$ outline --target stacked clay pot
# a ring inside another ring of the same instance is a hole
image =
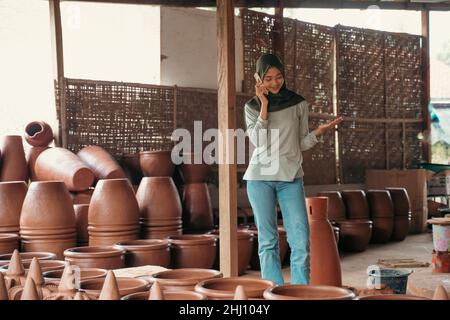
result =
[[[229,277],[225,278],[218,278],[206,280],[198,283],[195,287],[195,291],[204,295],[211,300],[232,300],[235,294],[236,288],[239,285],[244,287],[245,294],[249,298],[258,299],[262,299],[265,290],[275,285],[275,283],[271,281],[262,279],[256,279],[236,277]]]
[[[367,219],[347,219],[346,212],[346,208],[341,193],[338,191],[325,191],[317,193],[319,196],[328,198],[328,216],[331,223],[339,227],[339,245],[342,250],[350,252],[361,252],[365,250],[371,238],[372,232],[372,222]]]
[[[80,280],[86,280],[98,278],[104,278],[106,275],[107,271],[106,269],[94,268],[81,268],[79,269],[80,273]],[[62,270],[53,270],[51,271],[47,271],[43,272],[43,276],[45,280],[46,283],[51,284],[58,285],[60,282],[64,271]]]
[[[193,235],[189,234],[187,235],[173,236],[169,237],[171,248],[171,262],[173,268],[196,268],[211,269],[214,265],[217,252],[216,246],[217,236],[204,234],[202,235]]]
[[[50,148],[45,146],[43,147],[32,147],[27,151],[26,156],[26,162],[28,167],[30,180],[33,181],[38,181],[38,179],[36,173],[35,166],[37,159],[41,153]]]
[[[107,179],[126,178],[125,172],[123,170],[113,157],[104,149],[102,147],[93,145],[82,148],[76,155],[92,170],[96,179]]]
[[[101,179],[98,182],[92,196],[88,211],[88,222],[89,246],[97,246],[112,245],[119,242],[134,240],[139,239],[139,207],[134,192],[128,179]]]
[[[159,151],[143,151],[139,153],[139,161],[142,172],[145,177],[157,177],[166,176],[171,177],[174,171],[175,166],[171,159],[171,150],[161,150]]]
[[[192,268],[181,268],[179,269],[167,270],[154,273],[149,276],[145,276],[151,283],[158,282],[163,290],[172,291],[194,291],[196,284],[202,281],[215,278],[222,278],[223,274],[219,271],[210,269]]]
[[[141,180],[143,176],[142,171],[140,165],[140,159],[139,153],[135,153],[137,154],[124,154],[120,160],[120,163],[126,175],[132,184],[133,185],[139,185]]]
[[[394,210],[394,223],[392,235],[390,240],[397,241],[403,241],[406,237],[408,235],[411,223],[411,207],[409,197],[406,188],[386,188],[389,192],[391,196],[393,202]]]
[[[125,267],[125,257],[124,259],[125,250],[115,246],[90,246],[86,247],[76,247],[67,249],[64,253],[65,259],[67,261],[72,265],[75,265],[81,268],[97,268],[110,270],[111,269],[119,269]]]
[[[42,272],[53,271],[61,271],[63,270],[65,266],[65,262],[61,260],[38,260],[40,265],[40,268]],[[28,272],[32,263],[32,259],[27,261],[22,261],[22,264],[26,273]],[[6,271],[8,269],[8,265],[4,265],[0,268]]]
[[[23,263],[27,262],[31,262],[34,257],[36,257],[39,261],[44,260],[55,260],[56,258],[56,254],[49,252],[20,252],[19,255],[20,259]],[[10,254],[4,254],[0,255],[0,267],[9,264],[12,258],[13,254],[9,253]]]
[[[170,266],[170,246],[168,240],[154,239],[148,239],[144,240],[136,240],[117,243],[116,246],[124,250],[125,250],[125,267],[137,267],[147,265],[154,265],[164,267],[166,268]]]
[[[23,181],[19,181],[15,182],[0,182],[0,233],[12,233],[19,234],[20,215],[22,207],[27,191],[27,184]]]
[[[2,154],[0,173],[0,182],[13,181],[28,181],[28,167],[26,161],[22,140],[21,136],[12,135],[4,136],[3,143],[1,150],[1,156]]]
[[[183,163],[180,167],[181,175],[184,183],[182,187],[183,217],[183,228],[188,233],[204,232],[210,230],[214,227],[214,220],[212,206],[208,186],[206,182],[211,170],[210,166],[203,161],[202,154],[187,153],[183,155]]]
[[[136,193],[139,208],[141,232],[141,237],[145,239],[159,239],[171,236],[182,235],[182,208],[180,199],[174,183],[170,176],[163,176],[159,177],[143,177]]]
[[[76,204],[78,205],[74,205],[74,209],[76,222],[77,238],[77,246],[88,246],[89,244],[88,221],[88,215],[89,205],[87,204]]]
[[[75,215],[69,193],[63,182],[59,181],[37,181],[31,183],[23,203],[20,220],[20,235],[22,239],[22,251],[28,252],[33,251],[42,251],[55,253],[59,259],[62,259],[64,250],[76,246],[76,226]]]
[[[371,242],[376,243],[385,243],[391,238],[393,230],[394,220],[394,209],[392,200],[388,191],[386,190],[367,190],[367,199],[369,204],[371,219],[373,221],[373,225]]]
[[[8,254],[13,252],[14,250],[19,249],[19,237],[16,233],[11,234],[7,233],[0,233],[0,254]]]
[[[306,197],[306,203],[307,211],[310,228],[310,285],[319,285],[342,286],[342,281],[340,259],[337,246],[335,241],[333,229],[327,218],[328,206],[328,197]]]
[[[252,256],[250,262],[250,268],[253,270],[261,270],[259,255],[259,251],[258,249],[259,245],[258,236],[258,232],[257,227],[253,225],[248,228],[248,232],[252,233],[254,237],[253,244]],[[277,226],[278,234],[280,262],[282,265],[285,260],[288,252],[289,247],[287,241],[287,237],[286,232],[283,227]]]

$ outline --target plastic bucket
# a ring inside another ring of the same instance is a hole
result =
[[[393,290],[397,294],[406,294],[407,283],[408,277],[414,270],[396,269],[389,269],[379,268],[378,266],[374,266],[368,268],[368,286],[379,288],[387,287]]]
[[[435,251],[445,252],[449,251],[450,243],[450,225],[439,225],[433,224],[433,243]]]

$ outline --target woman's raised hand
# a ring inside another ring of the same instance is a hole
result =
[[[255,86],[255,95],[260,99],[261,103],[263,106],[267,106],[268,102],[268,100],[266,96],[268,93],[268,91],[262,83],[262,82],[258,75],[258,78],[255,73],[255,78],[257,82]]]
[[[316,136],[318,136],[324,133],[328,130],[333,128],[337,125],[343,121],[343,116],[336,118],[326,123],[321,125],[312,132],[314,132]]]

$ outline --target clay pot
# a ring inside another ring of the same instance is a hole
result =
[[[160,151],[143,151],[139,153],[139,160],[141,169],[145,177],[158,177],[165,176],[172,177],[175,167],[175,166],[171,159],[171,150],[162,150]]]
[[[122,166],[124,170],[126,175],[133,185],[139,185],[140,182],[143,176],[143,174],[140,165],[139,157],[139,153],[135,153],[137,154],[127,154],[123,155],[120,161],[120,163]]]
[[[105,278],[107,273],[107,270],[98,268],[81,268],[79,269],[80,273],[80,280],[86,280],[100,278]],[[43,276],[45,280],[46,283],[49,284],[59,285],[63,273],[63,269],[61,270],[56,270],[43,272]]]
[[[116,161],[106,150],[99,146],[88,146],[81,149],[76,155],[91,169],[94,174],[96,179],[107,179],[126,178],[125,172]]]
[[[126,251],[125,256],[125,267],[137,267],[147,265],[154,265],[164,267],[169,267],[170,263],[170,248],[168,240],[162,240],[155,239],[151,240],[137,240],[118,243],[115,245]]]
[[[390,193],[391,198],[393,202],[394,210],[394,215],[397,216],[408,216],[408,215],[411,211],[411,206],[409,197],[406,189],[404,188],[398,188],[390,187],[385,189]]]
[[[119,269],[125,267],[125,261],[124,256],[126,251],[114,246],[91,246],[89,247],[77,247],[68,249],[64,252],[65,260],[68,261],[72,265],[76,265],[81,268],[97,268],[110,270],[111,269]]]
[[[39,260],[39,264],[42,272],[63,270],[65,266],[65,262],[60,260]],[[31,264],[31,261],[27,260],[29,261],[23,261],[22,263],[25,270],[27,274]],[[8,268],[8,264],[1,266],[2,271],[3,269],[5,272]]]
[[[209,269],[213,267],[217,251],[216,247],[217,237],[213,235],[181,235],[179,236],[173,236],[169,238],[171,249],[171,262],[174,268],[200,268]]]
[[[19,234],[20,215],[24,199],[27,192],[27,185],[22,180],[17,182],[0,182],[0,233],[15,233]]]
[[[208,177],[211,172],[211,166],[207,164],[203,161],[203,153],[198,154],[192,153],[183,154],[183,163],[180,167],[180,171],[184,184],[195,183],[201,183],[206,182]]]
[[[89,208],[88,219],[89,245],[97,246],[102,245],[110,245],[119,242],[134,240],[139,239],[139,209],[137,201],[131,185],[127,179],[111,179],[105,180],[101,179],[98,183],[92,196]]]
[[[432,300],[427,298],[423,297],[416,296],[404,294],[380,294],[376,295],[371,295],[359,297],[358,296],[357,300]]]
[[[261,269],[258,250],[259,243],[258,240],[258,231],[255,226],[251,226],[248,230],[248,232],[252,233],[254,238],[253,239],[253,244],[252,255],[250,261],[250,268],[253,270],[259,270]],[[289,248],[287,241],[286,231],[282,227],[278,227],[279,240],[279,244],[280,262],[283,263],[286,259]]]
[[[199,293],[190,291],[167,291],[163,293],[163,300],[206,300],[205,296]],[[147,292],[139,292],[122,297],[121,300],[149,300],[149,293]]]
[[[9,135],[4,137],[3,144],[1,149],[2,157],[2,164],[0,170],[0,181],[4,182],[9,181],[28,181],[28,167],[26,162],[24,150],[22,141],[22,137],[14,135]]]
[[[37,181],[38,179],[36,175],[35,168],[35,164],[38,157],[42,152],[50,148],[48,147],[31,147],[26,154],[26,160],[29,172],[29,176],[32,182],[33,181]]]
[[[351,252],[361,252],[365,250],[371,238],[372,234],[372,222],[368,220],[362,220],[353,219],[349,220],[338,221],[337,224],[339,227],[339,245],[344,251]]]
[[[41,121],[33,121],[28,124],[25,128],[25,134],[24,136],[27,143],[34,147],[47,147],[53,140],[53,132],[51,126],[45,122]]]
[[[338,191],[324,191],[318,193],[317,196],[322,197],[327,197],[328,199],[328,219],[331,221],[336,221],[345,220],[346,218],[346,209],[340,192]]]
[[[327,218],[328,202],[328,198],[324,197],[307,197],[306,204],[310,229],[310,285],[319,285],[342,286],[340,259],[337,246],[334,237],[334,233],[331,225]]]
[[[248,298],[263,298],[263,294],[266,289],[275,285],[275,283],[268,280],[247,278],[229,277],[230,278],[209,279],[198,283],[195,287],[195,291],[205,295],[208,299],[233,300],[236,288],[239,285],[243,286],[246,294]]]
[[[19,236],[16,234],[0,233],[0,254],[7,254],[12,253],[15,249],[19,249]]]
[[[392,200],[388,191],[384,190],[367,190],[366,196],[368,201],[370,214],[371,218],[392,218],[394,215],[394,208]]]
[[[34,257],[36,257],[40,262],[43,260],[55,260],[56,258],[56,254],[49,252],[22,252],[20,253],[19,253],[22,263],[29,262],[31,262]],[[12,253],[7,253],[9,254],[4,254],[0,255],[0,266],[7,265],[11,259],[12,257]]]
[[[181,227],[177,226],[172,226],[168,227],[143,227],[141,231],[141,238],[146,239],[164,239],[173,236],[177,236],[182,235],[183,231]]]
[[[394,221],[392,217],[390,218],[373,218],[372,221],[373,221],[372,232],[371,243],[386,243],[391,237],[393,233]]]
[[[409,232],[411,220],[411,215],[406,215],[408,216],[394,216],[394,222],[392,235],[390,239],[392,241],[402,241],[405,239]]]
[[[73,205],[84,204],[90,204],[90,201],[92,197],[93,191],[94,193],[94,188],[90,188],[90,189],[82,191],[76,192],[72,192],[70,193],[71,195]]]
[[[450,255],[448,251],[446,252],[441,252],[433,250],[432,257],[432,263],[431,268],[432,266],[432,273],[450,273]]]
[[[280,286],[274,286],[267,289],[264,293],[264,298],[268,300],[351,300],[355,299],[355,294],[350,290],[345,288],[332,286],[320,285],[282,285]]]
[[[78,205],[74,205],[74,209],[76,222],[77,242],[78,247],[79,246],[87,246],[89,242],[88,225],[88,215],[89,205],[85,204],[82,204]]]
[[[148,293],[149,287],[149,283],[143,279],[123,277],[116,277],[119,293],[121,297],[135,293],[142,292]],[[92,298],[98,299],[104,283],[105,279],[103,278],[95,278],[81,281],[80,285],[80,289],[84,291],[86,294]]]
[[[62,259],[64,250],[76,245],[76,226],[75,215],[70,196],[63,182],[57,181],[47,181],[43,182],[32,182],[30,185],[23,203],[20,220],[20,235],[22,239],[22,249],[26,252],[37,251],[54,252],[60,260]]]
[[[150,276],[146,276],[151,283],[157,281],[160,285],[163,290],[178,291],[195,291],[195,285],[201,281],[216,278],[222,278],[223,274],[219,271],[210,269],[188,268],[182,268],[180,269],[168,270],[155,273]]]
[[[365,192],[362,190],[347,190],[341,192],[342,198],[344,202],[346,209],[347,219],[369,219],[369,208]]]
[[[94,175],[91,169],[81,161],[82,160],[69,150],[62,148],[56,147],[54,148],[50,148],[42,152],[37,159],[34,166],[37,179],[41,181],[63,181],[70,192],[71,191],[80,191],[88,189],[94,183]]]
[[[208,187],[206,183],[190,183],[183,186],[183,226],[185,229],[202,231],[211,230],[214,226],[212,207],[209,191]]]

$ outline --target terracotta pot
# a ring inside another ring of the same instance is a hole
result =
[[[74,205],[74,209],[76,222],[77,242],[78,247],[79,246],[88,245],[89,241],[88,226],[88,215],[89,205],[87,204],[83,204],[79,205]]]
[[[340,192],[338,191],[325,191],[317,193],[317,196],[322,197],[326,197],[329,199],[328,202],[328,219],[331,221],[338,221],[345,220],[346,218],[346,209]]]
[[[36,175],[35,168],[35,164],[37,159],[42,152],[50,148],[48,147],[31,147],[26,154],[26,160],[29,172],[29,176],[32,182],[33,181],[37,181],[38,179]]]
[[[61,271],[63,270],[65,266],[65,262],[60,260],[39,260],[39,264],[42,272],[51,271],[56,271],[60,270]],[[31,261],[22,261],[23,267],[27,273],[29,269],[31,264]],[[6,270],[8,268],[8,264],[1,267]]]
[[[432,273],[450,273],[450,255],[448,251],[446,252],[433,251],[432,256],[432,266],[431,264],[432,269]]]
[[[230,278],[209,279],[198,283],[195,287],[195,291],[205,295],[208,299],[233,300],[236,288],[239,285],[243,286],[246,294],[248,298],[263,298],[263,294],[266,289],[275,285],[275,283],[268,280],[247,278],[229,277]]]
[[[369,208],[365,192],[362,190],[348,190],[340,192],[343,198],[346,209],[347,219],[369,219]]]
[[[392,218],[394,215],[394,208],[392,200],[388,191],[386,190],[367,190],[366,195],[369,206],[369,210],[371,218]]]
[[[86,280],[98,278],[105,278],[107,273],[107,270],[98,268],[81,268],[79,269],[80,273],[80,280]],[[45,280],[46,283],[49,284],[59,285],[63,273],[63,269],[61,270],[56,270],[43,272],[43,276]]]
[[[319,285],[342,286],[340,259],[337,246],[334,237],[334,233],[331,225],[327,218],[328,202],[328,198],[324,197],[307,197],[306,203],[310,228],[310,285]]]
[[[264,293],[264,298],[268,300],[351,300],[355,299],[355,294],[350,290],[345,288],[332,286],[320,285],[282,285],[280,286],[274,286],[267,289]]]
[[[250,268],[253,270],[259,270],[261,269],[258,250],[259,243],[258,240],[258,231],[254,225],[248,229],[248,232],[252,233],[254,237],[253,240],[253,244],[252,255],[250,261]],[[284,228],[278,227],[279,239],[279,244],[280,262],[283,263],[287,259],[287,255],[289,248],[287,241],[287,237]]]
[[[2,153],[2,164],[0,170],[0,181],[4,182],[9,181],[28,181],[28,167],[26,162],[24,150],[22,141],[22,137],[13,135],[8,135],[3,138]]]
[[[164,299],[162,300],[206,300],[206,297],[202,294],[190,291],[167,291],[163,293],[164,295]],[[147,292],[139,292],[122,297],[121,300],[149,300],[149,293]]]
[[[206,231],[211,230],[214,226],[212,207],[209,191],[208,187],[206,183],[192,183],[184,185],[183,190],[183,226],[185,229]]]
[[[92,197],[93,191],[94,193],[94,188],[90,188],[90,189],[82,191],[76,192],[72,192],[70,193],[71,195],[73,205],[84,204],[90,204],[90,201]]]
[[[76,265],[81,268],[98,268],[110,270],[111,269],[119,269],[125,267],[125,262],[124,258],[125,250],[119,248],[114,246],[91,246],[89,247],[77,247],[68,249],[64,252],[65,260],[69,262],[72,265]]]
[[[390,187],[385,189],[390,193],[393,202],[394,210],[394,215],[397,216],[408,216],[408,215],[411,211],[411,206],[410,201],[407,190],[404,188],[398,188]]]
[[[27,192],[27,185],[22,180],[17,182],[0,182],[0,233],[14,233],[19,234],[20,215],[24,199]]]
[[[211,172],[211,166],[207,164],[203,161],[203,153],[198,154],[192,153],[183,154],[183,163],[180,167],[180,171],[184,184],[197,183],[201,183],[206,182],[208,177]]]
[[[137,201],[131,185],[127,179],[109,179],[107,180],[99,180],[92,196],[89,208],[88,219],[89,244],[94,246],[99,245],[111,245],[117,242],[139,239],[139,209]]]
[[[171,227],[143,227],[141,230],[141,238],[146,239],[164,239],[173,236],[177,236],[182,235],[183,231],[181,227],[175,226]]]
[[[154,273],[150,276],[146,276],[150,282],[158,282],[163,290],[178,291],[194,291],[196,284],[204,280],[216,278],[222,278],[223,274],[219,271],[210,269],[188,268],[182,268],[180,269],[168,270]]]
[[[115,244],[120,248],[126,250],[125,257],[125,267],[137,267],[147,265],[154,265],[164,267],[169,267],[170,263],[170,248],[168,240],[162,240],[154,239],[152,240],[137,240],[119,243]]]
[[[372,234],[371,243],[386,243],[391,237],[393,232],[394,222],[394,221],[392,217],[390,218],[374,218],[372,219],[373,223]]]
[[[213,235],[182,235],[180,236],[173,236],[169,238],[171,249],[171,262],[174,268],[200,268],[209,269],[213,267],[217,252],[216,245],[217,237]]]
[[[119,289],[119,293],[121,297],[135,293],[142,292],[148,292],[149,287],[149,283],[143,279],[122,277],[116,277],[117,284]],[[104,283],[105,279],[103,278],[95,278],[81,281],[80,285],[80,289],[82,290],[92,298],[98,299]]]
[[[351,252],[361,252],[365,250],[371,238],[372,234],[372,222],[368,220],[362,220],[353,219],[349,220],[337,221],[337,225],[339,226],[339,245],[344,251]]]
[[[27,262],[31,262],[34,257],[36,257],[39,261],[46,260],[55,260],[56,258],[56,254],[49,252],[22,252],[20,253],[19,253],[22,263]],[[7,265],[10,261],[12,257],[12,253],[8,253],[10,254],[4,254],[0,255],[0,266]]]
[[[56,147],[54,148],[50,148],[42,152],[37,159],[34,166],[37,179],[41,181],[63,181],[68,189],[71,191],[80,191],[88,189],[94,183],[94,175],[91,169],[81,161],[82,160],[69,150],[62,148]]]
[[[156,177],[167,176],[172,177],[175,167],[175,166],[171,159],[171,150],[162,150],[160,151],[143,151],[139,153],[139,157],[140,165],[142,171],[145,177]]]
[[[392,235],[390,239],[392,241],[402,241],[405,239],[409,232],[411,220],[411,215],[407,215],[409,216],[394,216],[394,222]]]
[[[135,153],[137,154],[127,154],[123,155],[120,161],[120,163],[122,166],[128,178],[134,186],[135,185],[139,185],[140,182],[143,176],[143,174],[140,166],[139,153]]]
[[[358,296],[357,300],[432,300],[427,298],[423,297],[416,296],[404,294],[380,294],[376,295],[371,295],[359,297]]]
[[[58,258],[62,259],[64,250],[76,245],[76,224],[74,211],[69,194],[63,182],[57,181],[47,181],[43,182],[32,182],[30,185],[23,203],[20,220],[20,233],[22,240],[22,249],[27,252],[36,251],[54,252]]]
[[[107,179],[126,178],[126,174],[117,162],[106,150],[99,146],[92,145],[83,148],[76,154],[92,171],[96,179]]]
[[[136,196],[139,207],[140,215],[140,222],[143,227],[147,226],[151,227],[158,226],[182,226],[182,208],[180,199],[174,183],[171,177],[144,177],[141,182],[137,191]]]
[[[15,249],[19,249],[19,236],[16,234],[0,233],[0,254],[7,254],[11,253],[12,254]]]
[[[51,126],[45,122],[41,121],[33,121],[28,124],[25,128],[25,139],[30,146],[39,147],[47,147],[53,140],[53,132]]]

